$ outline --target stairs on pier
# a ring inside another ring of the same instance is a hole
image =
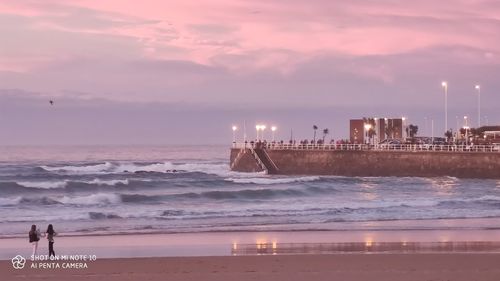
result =
[[[233,161],[231,165],[231,170],[233,170],[245,154],[245,149],[241,148],[237,155]]]
[[[259,166],[263,169],[269,174],[274,174],[278,173],[279,169],[269,156],[267,152],[264,148],[252,148],[251,151]]]

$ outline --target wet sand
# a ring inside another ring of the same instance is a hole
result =
[[[88,269],[31,269],[27,268],[18,270],[13,269],[9,261],[0,261],[0,273],[3,280],[137,280],[201,280],[205,281],[218,280],[284,280],[341,280],[345,281],[378,280],[418,281],[435,280],[468,281],[496,281],[500,280],[499,254],[469,253],[453,253],[443,254],[343,254],[321,255],[269,255],[206,257],[127,258],[119,259],[102,259],[90,264]]]
[[[0,275],[2,280],[196,280],[204,281],[219,280],[340,280],[344,281],[371,280],[425,281],[429,280],[472,281],[500,281],[500,236],[498,230],[414,231],[392,231],[362,232],[344,231],[335,232],[325,231],[287,232],[252,232],[177,234],[116,235],[100,236],[60,236],[56,241],[56,253],[60,255],[96,255],[97,261],[86,261],[87,268],[62,268],[63,264],[76,264],[80,262],[57,261],[61,268],[46,268],[52,261],[27,261],[23,269],[14,269],[10,259],[18,254],[27,257],[30,253],[30,246],[24,238],[0,239]],[[46,254],[46,243],[40,243],[40,254]],[[32,264],[37,264],[37,268],[32,268]]]
[[[470,243],[481,242],[500,242],[500,230],[463,229],[459,230],[445,230],[367,231],[294,231],[272,232],[219,232],[164,234],[148,234],[69,236],[62,233],[57,237],[55,244],[55,253],[60,255],[79,254],[96,255],[99,259],[108,258],[174,257],[189,256],[228,256],[233,254],[235,245],[238,250],[243,250],[246,245],[253,245],[255,250],[257,244],[267,244],[266,248],[271,248],[274,243],[280,245],[278,254],[297,253],[296,251],[282,251],[284,244],[303,244],[311,249],[308,254],[344,252],[343,247],[339,250],[334,247],[332,251],[316,251],[313,244],[326,244],[326,248],[331,248],[336,243],[357,243],[353,252],[360,250],[364,251],[377,248],[380,243],[400,243],[395,247],[406,251],[412,249],[412,243],[420,243],[416,248],[420,253],[425,251],[425,243],[459,243],[458,247],[466,242],[469,249]],[[28,257],[31,253],[31,248],[26,238],[0,238],[0,260],[8,260],[17,255]],[[46,239],[42,239],[39,244],[39,254],[48,254],[48,244]],[[450,245],[442,245],[447,252]],[[304,251],[303,246],[297,251]],[[403,247],[404,242],[409,245]]]

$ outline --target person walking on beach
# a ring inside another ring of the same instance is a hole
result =
[[[31,228],[31,230],[29,232],[29,241],[32,245],[33,250],[32,251],[32,256],[33,256],[37,255],[38,243],[38,242],[40,239],[40,232],[36,227],[36,225],[32,225]]]
[[[53,247],[54,243],[54,236],[58,235],[57,234],[54,230],[52,224],[49,224],[46,232],[46,236],[48,240],[49,248],[49,257],[52,256],[56,257],[55,256],[55,252]]]

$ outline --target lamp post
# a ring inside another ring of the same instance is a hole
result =
[[[277,129],[277,127],[276,126],[272,126],[271,128],[272,134],[272,140],[274,143],[275,139],[275,132]]]
[[[443,81],[442,84],[441,84],[444,90],[445,98],[445,132],[448,131],[448,96],[448,85],[446,81]]]
[[[259,141],[260,140],[259,137],[259,130],[261,129],[261,125],[256,125],[255,129],[256,127],[256,140]]]
[[[480,85],[475,85],[475,89],[477,90],[478,98],[478,128],[482,127],[481,126],[481,101],[480,96],[481,92],[480,89]]]
[[[237,143],[236,142],[236,136],[237,126],[233,125],[232,127],[233,137],[233,144]]]
[[[261,131],[261,137],[263,141],[265,140],[264,135],[264,130],[266,129],[266,125],[261,125],[261,129],[262,133]]]

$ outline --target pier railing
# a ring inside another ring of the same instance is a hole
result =
[[[481,152],[500,153],[500,144],[492,145],[448,145],[426,144],[345,144],[302,144],[270,143],[259,142],[255,143],[248,142],[246,143],[233,143],[233,148],[243,149],[248,148],[264,148],[270,150],[309,150],[313,151],[322,150],[358,151],[429,151],[452,152]]]

